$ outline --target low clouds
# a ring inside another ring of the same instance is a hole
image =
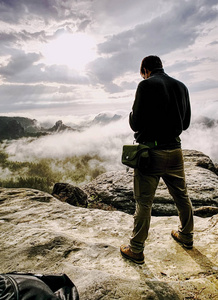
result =
[[[15,161],[36,161],[39,159],[64,159],[68,157],[88,155],[94,156],[97,155],[102,159],[104,166],[107,171],[123,169],[125,168],[121,163],[122,146],[125,144],[132,144],[133,140],[133,133],[130,128],[128,122],[128,116],[126,116],[117,121],[101,126],[97,125],[89,127],[81,132],[64,132],[41,137],[36,139],[28,138],[21,139],[9,142],[3,146],[6,151],[9,155],[9,159]],[[216,137],[217,133],[217,121],[212,127],[208,126],[203,122],[195,120],[187,131],[184,131],[181,136],[183,149],[187,149],[201,151],[205,154],[210,156],[213,162],[218,162],[218,154],[216,150],[218,146],[218,141]],[[72,117],[71,121],[73,124],[74,120]]]
[[[218,121],[214,126],[210,127],[204,125],[206,124],[196,122],[192,124],[190,128],[181,135],[182,139],[183,150],[184,149],[191,149],[195,150],[200,151],[207,155],[211,158],[214,163],[218,163],[218,151],[217,153],[218,145],[217,135],[218,125]]]
[[[38,0],[33,1],[25,0],[16,1],[0,0],[0,63],[1,99],[0,106],[4,112],[8,112],[29,110],[42,107],[47,104],[47,108],[60,103],[66,104],[81,103],[81,111],[85,102],[98,112],[100,107],[112,99],[119,103],[119,108],[130,109],[129,102],[133,100],[136,86],[141,79],[139,75],[139,68],[141,60],[145,55],[156,54],[162,58],[166,70],[172,75],[185,82],[192,92],[191,99],[197,102],[199,98],[199,92],[204,93],[208,99],[214,99],[213,95],[218,93],[215,67],[218,63],[217,54],[217,1],[199,0],[195,1],[187,0],[176,1],[170,0],[146,1],[140,0],[136,3],[129,0],[125,1],[87,0],[82,1]],[[55,39],[64,33],[72,34],[80,32],[85,33],[96,40],[97,58],[87,64],[82,73],[64,64],[53,63],[49,65],[44,58],[42,49],[45,44]],[[24,94],[28,90],[29,95]]]
[[[32,139],[20,139],[16,141],[10,142],[6,148],[6,150],[12,160],[17,161],[34,161],[38,159],[46,158],[63,159],[67,157],[86,155],[92,155],[90,156],[98,155],[105,161],[105,165],[108,170],[114,170],[114,166],[121,168],[120,160],[123,143],[130,143],[133,139],[132,133],[128,125],[127,118],[124,118],[119,121],[103,126],[93,126],[81,132],[64,132],[57,134],[41,137],[34,140]]]

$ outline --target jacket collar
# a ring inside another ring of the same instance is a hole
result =
[[[157,68],[153,70],[152,71],[150,75],[151,76],[157,73],[164,73],[164,69],[162,68]]]

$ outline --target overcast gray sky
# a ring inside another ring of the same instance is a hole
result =
[[[27,113],[33,116],[54,114],[63,115],[98,113],[105,110],[130,110],[132,105],[137,85],[141,79],[139,73],[139,68],[142,58],[148,55],[153,54],[160,56],[164,64],[165,71],[170,75],[184,82],[189,88],[193,108],[200,114],[218,118],[218,0],[210,0],[97,0],[0,0],[0,115],[15,114],[22,115]]]

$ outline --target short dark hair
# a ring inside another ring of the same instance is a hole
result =
[[[163,68],[162,62],[160,58],[157,56],[150,55],[150,56],[145,57],[142,61],[140,69],[140,73],[143,74],[145,73],[144,68],[150,71],[152,71],[157,68]]]

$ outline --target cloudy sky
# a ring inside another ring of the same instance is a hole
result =
[[[35,117],[42,115],[76,115],[95,114],[105,111],[130,111],[136,88],[140,80],[139,69],[142,58],[148,55],[153,54],[160,56],[164,64],[165,71],[185,83],[189,89],[194,112],[218,119],[218,4],[217,0],[91,0],[0,0],[0,115],[29,115]]]

